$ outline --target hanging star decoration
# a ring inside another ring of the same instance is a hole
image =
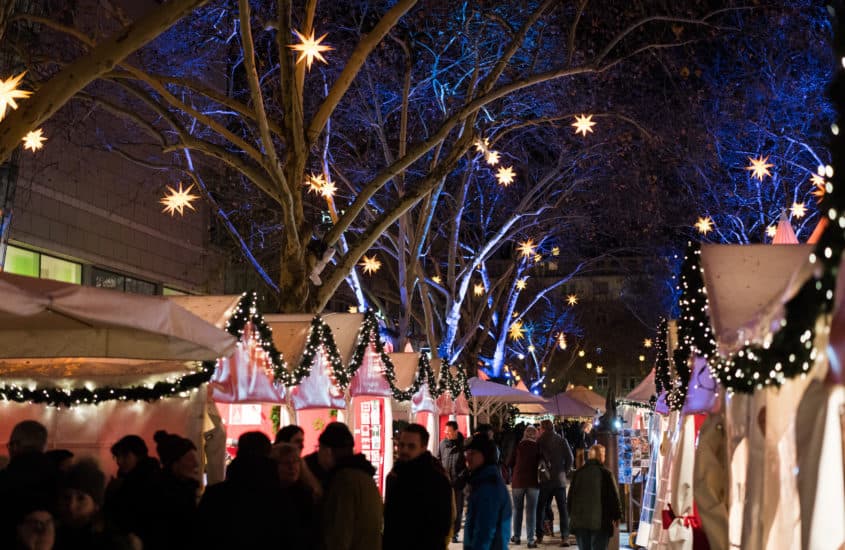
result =
[[[165,207],[161,212],[168,213],[173,217],[177,212],[183,217],[185,208],[196,211],[192,203],[200,197],[191,193],[194,186],[191,184],[187,189],[183,189],[183,185],[180,181],[178,185],[178,190],[168,185],[166,186],[168,190],[164,197],[160,201]]]
[[[481,283],[476,283],[474,286],[474,295],[477,296],[481,296],[484,294],[485,288],[483,284]]]
[[[501,167],[497,172],[496,177],[499,184],[505,187],[513,183],[516,174],[511,167]]]
[[[329,62],[322,56],[322,52],[333,50],[333,47],[321,43],[327,35],[327,33],[316,39],[314,30],[306,37],[294,29],[294,33],[301,42],[298,44],[289,45],[288,47],[300,53],[296,61],[297,64],[304,61],[309,71],[315,58],[325,64]]]
[[[536,351],[536,349],[534,345],[532,344],[527,347],[527,351],[530,353],[532,353]]]
[[[806,215],[806,207],[803,202],[795,202],[790,209],[792,213],[796,218],[800,218]]]
[[[382,264],[375,255],[371,257],[364,255],[360,264],[364,273],[369,275],[376,273],[380,268]]]
[[[441,284],[442,282],[442,278],[438,275],[436,275],[431,278],[432,282],[436,283],[437,284]]]
[[[317,194],[323,194],[323,187],[327,184],[325,177],[321,174],[311,174],[307,176],[304,185],[308,186],[308,191]]]
[[[520,254],[525,258],[531,257],[534,253],[536,246],[533,242],[533,239],[529,239],[521,243],[520,242],[517,249]]]
[[[15,100],[28,98],[32,93],[31,91],[21,90],[17,87],[27,72],[22,73],[5,81],[0,78],[0,122],[5,116],[7,108],[13,109],[17,109],[18,105]]]
[[[577,304],[578,303],[578,299],[577,295],[573,294],[571,294],[567,296],[567,304],[571,306],[573,306]]]
[[[777,227],[775,226],[768,226],[766,230],[766,233],[768,237],[772,238],[776,236],[777,232]]]
[[[567,348],[567,344],[565,335],[562,331],[558,336],[558,345],[561,350],[566,350]]]
[[[651,348],[653,345],[653,340],[649,338],[645,338],[643,342],[643,346],[646,348]]]
[[[23,145],[24,149],[28,149],[34,152],[42,148],[43,148],[43,142],[47,140],[47,138],[43,136],[43,132],[41,128],[33,131],[28,132],[23,139]]]
[[[476,151],[482,153],[486,153],[488,149],[489,145],[489,141],[487,138],[481,139],[479,138],[475,140],[474,144]]]
[[[322,196],[326,198],[330,198],[334,196],[337,189],[333,182],[327,182],[322,185],[321,192]]]
[[[701,234],[705,235],[713,229],[712,219],[709,217],[699,217],[695,225],[695,227]]]
[[[509,335],[512,340],[518,340],[523,338],[524,334],[523,323],[520,321],[514,321],[509,328]]]
[[[556,246],[552,248],[551,252],[552,256],[554,256],[556,257],[560,255],[560,248],[557,246]]]
[[[526,278],[521,278],[523,279],[519,279],[516,283],[516,288],[519,290],[523,290],[526,288],[527,284],[526,282]]]
[[[496,151],[488,151],[485,155],[485,160],[489,165],[494,166],[498,164],[500,160],[500,153]]]
[[[574,117],[576,121],[572,125],[575,129],[576,134],[580,133],[584,136],[586,136],[588,132],[591,133],[593,132],[592,127],[597,124],[591,121],[592,115],[583,115]]]
[[[765,176],[773,176],[769,170],[769,169],[775,165],[768,163],[769,156],[763,157],[760,155],[757,159],[749,157],[748,158],[751,164],[747,167],[745,169],[752,172],[752,177],[756,178],[762,182]]]
[[[817,198],[817,202],[821,202],[824,197],[826,193],[826,183],[823,177],[814,174],[811,178],[811,182],[815,189],[810,193]]]

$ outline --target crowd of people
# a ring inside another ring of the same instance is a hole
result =
[[[384,501],[374,478],[376,470],[363,454],[354,452],[354,437],[345,423],[329,423],[319,437],[317,450],[304,456],[304,431],[296,425],[287,426],[278,431],[274,442],[261,432],[248,432],[239,437],[237,455],[227,467],[225,480],[201,490],[201,461],[193,441],[161,430],[154,435],[156,456],[152,456],[143,438],[127,434],[110,448],[118,469],[110,481],[95,460],[60,450],[45,452],[48,436],[46,428],[33,420],[16,424],[8,442],[9,463],[0,473],[0,547],[36,550],[67,549],[284,548],[310,550],[442,550],[461,538],[466,550],[504,550],[510,544],[519,544],[525,515],[528,548],[535,548],[544,535],[551,535],[545,509],[556,501],[561,534],[561,546],[567,546],[570,530],[576,537],[580,550],[605,549],[621,514],[616,484],[605,467],[601,446],[591,446],[588,459],[572,476],[568,499],[564,488],[575,461],[569,444],[548,421],[512,433],[519,441],[499,446],[490,427],[482,426],[466,440],[453,421],[447,424],[435,457],[428,450],[430,435],[422,425],[410,424],[401,429],[396,442],[396,461],[386,480]]]

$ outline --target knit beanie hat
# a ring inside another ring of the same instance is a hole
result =
[[[354,439],[349,429],[346,424],[339,422],[332,422],[327,425],[321,434],[318,439],[319,445],[325,447],[333,449],[344,449],[354,447]]]
[[[159,430],[154,435],[157,453],[164,469],[168,469],[183,456],[189,452],[197,449],[192,441],[175,434],[168,433],[163,430]]]
[[[92,459],[85,458],[80,460],[70,468],[64,476],[61,485],[63,489],[74,489],[89,495],[95,502],[98,506],[102,506],[104,497],[106,478],[105,474],[101,471],[97,463]]]

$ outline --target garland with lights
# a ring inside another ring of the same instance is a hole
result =
[[[657,396],[671,388],[671,373],[668,350],[668,322],[665,318],[661,318],[655,339],[656,354],[655,365],[655,383]]]
[[[645,409],[654,411],[655,407],[655,402],[651,401],[648,403],[643,403],[638,401],[634,401],[623,399],[616,399],[615,402],[616,406],[626,406]]]
[[[253,292],[249,297],[245,292],[228,321],[225,328],[228,332],[242,341],[245,328],[250,322],[258,337],[259,346],[267,353],[270,360],[274,382],[280,385],[289,386],[298,384],[304,376],[308,376],[309,368],[304,368],[301,363],[293,372],[288,371],[288,366],[283,357],[273,343],[272,330],[264,320],[263,316],[259,313],[257,305],[258,299],[257,294]]]
[[[332,369],[332,374],[341,389],[346,389],[350,381],[350,373],[345,369],[330,327],[316,314],[311,323],[303,354],[296,372],[304,377],[309,374],[316,354],[322,348],[327,355]]]
[[[108,401],[145,401],[149,402],[170,397],[187,397],[187,392],[194,391],[210,380],[216,369],[216,361],[203,361],[196,369],[173,380],[160,381],[150,385],[138,385],[126,387],[105,386],[93,388],[80,388],[66,389],[54,387],[33,389],[15,384],[0,386],[0,400],[41,404],[67,408],[78,405],[94,405]],[[272,343],[272,331],[257,312],[257,296],[253,293],[250,299],[244,294],[226,324],[227,332],[238,339],[242,337],[247,322],[252,322],[260,338],[260,344],[272,361],[274,380],[287,384],[296,378],[287,369],[281,354]]]
[[[347,370],[350,377],[358,370],[362,364],[367,350],[372,345],[379,356],[384,367],[384,373],[389,385],[394,399],[398,401],[409,401],[419,390],[423,383],[428,381],[431,388],[436,387],[435,378],[426,354],[421,354],[414,380],[409,388],[403,390],[397,387],[395,383],[396,379],[395,368],[388,354],[384,351],[384,347],[379,336],[379,326],[377,317],[371,309],[364,313],[364,319],[358,334],[357,343]]]
[[[448,391],[452,399],[457,399],[462,392],[468,400],[471,396],[471,393],[466,372],[461,365],[456,365],[456,375],[453,377],[450,370],[452,366],[444,360],[441,365],[438,386],[438,396]]]
[[[682,265],[678,289],[682,292],[679,299],[680,313],[677,321],[678,329],[678,347],[672,352],[676,376],[667,394],[667,405],[673,410],[679,410],[683,407],[691,374],[689,363],[691,356],[696,355],[709,359],[715,356],[716,345],[710,326],[708,312],[708,303],[704,286],[700,261],[700,246],[689,241]]]

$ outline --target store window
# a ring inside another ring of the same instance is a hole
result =
[[[146,281],[126,276],[100,268],[92,267],[91,271],[92,285],[98,288],[103,288],[138,294],[153,295],[157,294],[157,288],[156,284]]]
[[[607,389],[609,384],[609,380],[607,376],[597,376],[596,381],[596,385],[597,389],[601,390],[605,390]]]
[[[82,264],[62,259],[11,245],[7,245],[4,272],[33,277],[37,277],[75,284],[82,284]]]
[[[187,293],[179,290],[168,287],[164,286],[166,287],[163,287],[163,295],[168,296],[179,296],[188,295]]]

